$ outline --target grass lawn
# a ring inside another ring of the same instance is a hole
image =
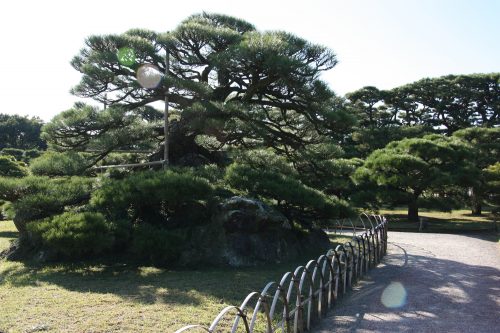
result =
[[[172,270],[149,267],[140,267],[118,263],[105,265],[86,262],[69,264],[51,264],[42,266],[28,263],[0,261],[0,332],[172,332],[188,324],[209,324],[226,305],[239,305],[249,292],[262,290],[267,282],[280,279],[284,273],[306,262],[272,265],[241,269],[219,268],[192,270]],[[0,221],[0,251],[8,245],[9,240],[14,239],[17,234],[12,222]],[[333,242],[344,241],[331,237]]]
[[[17,238],[17,231],[15,228],[13,223],[9,221],[8,222],[4,221],[0,221],[0,251],[4,250],[5,249],[9,246],[11,240],[13,240]]]
[[[427,225],[423,232],[470,232],[491,230],[495,231],[495,224],[493,215],[487,211],[481,216],[472,216],[470,210],[455,210],[449,213],[432,211],[421,209],[418,216],[425,219]],[[389,219],[389,230],[414,231],[418,231],[419,223],[407,221],[407,211],[404,209],[396,209],[392,210],[381,210],[380,214],[384,215]]]
[[[348,235],[337,235],[333,233],[328,233],[328,237],[330,238],[330,242],[332,243],[332,248],[334,248],[338,245],[343,244],[352,240],[352,234]]]

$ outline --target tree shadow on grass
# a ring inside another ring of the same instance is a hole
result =
[[[495,232],[495,224],[493,220],[487,221],[482,221],[472,220],[465,218],[449,218],[428,217],[424,213],[419,216],[424,219],[424,228],[422,232],[450,233],[459,234],[485,232]],[[385,214],[389,221],[389,229],[397,231],[406,231],[415,232],[419,231],[420,223],[407,220],[407,215],[403,214]]]
[[[8,238],[13,239],[18,237],[18,232],[8,231],[0,231],[0,238]]]
[[[433,223],[444,223],[449,224],[447,223],[479,224],[484,224],[489,225],[493,220],[493,219],[486,221],[478,221],[473,219],[452,217],[448,218],[442,218],[438,217],[428,216],[424,212],[419,214],[419,218],[424,218],[428,222]],[[414,222],[408,221],[408,216],[405,214],[395,214],[387,213],[383,215],[389,219],[393,219],[397,223],[418,223]],[[468,216],[467,214],[463,214],[464,216]]]
[[[253,291],[260,291],[267,282],[279,279],[287,271],[296,267],[299,262],[275,265],[266,265],[249,268],[206,267],[198,269],[178,269],[174,270],[150,267],[142,267],[136,263],[122,263],[104,264],[96,262],[68,263],[47,264],[43,265],[27,262],[7,262],[3,269],[0,261],[0,285],[7,284],[11,286],[14,293],[16,287],[35,286],[46,283],[59,286],[67,290],[85,293],[111,294],[116,295],[127,301],[137,302],[143,304],[152,304],[157,303],[199,305],[203,297],[209,297],[214,303],[239,305],[248,294]]]
[[[462,213],[463,216],[465,216],[473,218],[484,218],[490,220],[494,220],[495,218],[495,217],[492,212],[491,209],[487,210],[484,210],[484,208],[481,215],[472,214],[471,212],[467,213]]]

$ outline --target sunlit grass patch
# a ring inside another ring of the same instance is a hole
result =
[[[482,216],[473,216],[469,210],[456,210],[448,212],[429,211],[422,208],[419,213],[419,217],[422,218],[425,225],[424,231],[433,232],[458,232],[494,230],[495,228],[494,216],[489,212],[484,212]],[[381,210],[380,213],[386,216],[389,221],[389,230],[393,229],[415,231],[419,229],[419,222],[407,222],[407,211],[404,209],[394,209],[392,210]]]
[[[260,291],[270,281],[279,281],[284,273],[306,263],[310,257],[296,262],[237,269],[225,268],[208,268],[177,270],[140,266],[119,262],[106,264],[93,262],[40,264],[25,262],[0,261],[0,302],[1,306],[0,325],[0,332],[26,332],[40,330],[47,332],[172,332],[188,324],[198,324],[209,325],[218,313],[227,305],[239,305],[251,291]],[[12,222],[0,222],[0,243],[4,249],[17,234]],[[349,236],[331,236],[332,246],[350,240]],[[264,321],[260,317],[258,326],[263,325]]]
[[[11,241],[17,238],[18,237],[18,233],[12,221],[0,221],[0,252],[9,247]]]

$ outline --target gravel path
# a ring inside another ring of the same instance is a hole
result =
[[[355,291],[345,297],[313,331],[317,332],[496,332],[500,332],[500,245],[493,238],[482,235],[463,235],[390,232],[388,254],[378,268],[373,270],[355,287]]]

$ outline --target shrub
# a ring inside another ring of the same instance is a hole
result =
[[[7,201],[16,201],[24,196],[38,192],[46,188],[50,180],[48,177],[29,176],[27,177],[21,178],[1,177],[0,175],[0,199]]]
[[[100,189],[93,194],[91,204],[98,210],[115,219],[126,219],[130,221],[157,224],[166,223],[180,211],[184,211],[191,206],[201,210],[205,208],[202,202],[211,199],[213,189],[206,179],[199,178],[188,172],[182,173],[169,170],[156,172],[151,171],[135,173],[123,180],[107,180]]]
[[[57,176],[69,176],[80,175],[85,171],[87,164],[85,157],[81,154],[76,152],[61,152],[48,151],[39,157],[32,160],[30,168],[34,175]]]
[[[15,148],[3,148],[1,152],[2,155],[12,156],[18,161],[19,161],[23,160],[24,154],[24,150]]]
[[[0,176],[13,177],[24,177],[28,175],[28,170],[23,164],[18,162],[14,157],[10,156],[0,156]]]
[[[484,170],[485,174],[486,182],[486,199],[487,203],[491,205],[493,209],[493,213],[500,216],[500,162],[496,162],[495,164],[491,165]]]
[[[333,197],[327,196],[323,193],[307,186],[294,178],[275,172],[264,170],[258,170],[246,165],[234,164],[226,170],[226,180],[232,187],[250,194],[275,203],[275,208],[281,211],[290,219],[309,217],[314,219],[347,217],[353,213],[346,202]]]
[[[35,220],[44,218],[56,214],[62,213],[67,206],[80,205],[87,202],[90,197],[90,193],[92,189],[93,179],[81,177],[77,177],[53,179],[46,177],[41,177],[32,176],[19,179],[0,177],[0,199],[12,202],[13,208],[15,215],[14,223],[20,232],[24,232],[26,223]]]
[[[102,165],[116,165],[125,164],[138,163],[142,162],[146,154],[128,153],[109,153],[102,161]]]
[[[130,244],[132,229],[132,224],[127,220],[121,219],[123,220],[108,220],[110,231],[114,236],[114,245],[115,249],[120,250],[127,248]]]
[[[184,238],[179,230],[171,230],[147,224],[142,224],[135,227],[133,233],[132,252],[139,258],[137,259],[145,260],[152,264],[164,266],[173,264],[178,260],[182,252],[184,242]]]
[[[224,176],[224,169],[217,166],[218,165],[212,164],[209,164],[201,166],[195,168],[191,168],[193,173],[195,176],[203,178],[207,180],[212,184],[216,184],[223,180]]]
[[[10,202],[4,202],[2,206],[1,204],[1,214],[2,218],[6,220],[13,220],[15,216],[15,212],[14,212],[12,203]]]
[[[0,155],[9,156],[14,156],[17,161],[21,161],[27,163],[29,163],[32,159],[40,156],[41,152],[37,149],[31,149],[25,150],[14,148],[5,148],[1,150]]]
[[[39,150],[35,149],[24,150],[24,158],[23,160],[28,163],[33,159],[38,157],[42,154],[41,153]]]
[[[34,238],[41,242],[42,245],[55,252],[57,255],[68,258],[76,258],[87,255],[94,254],[99,254],[112,247],[114,242],[114,237],[107,222],[102,214],[91,212],[75,213],[71,212],[68,212],[39,221],[30,222],[27,226],[28,231],[32,233]]]

